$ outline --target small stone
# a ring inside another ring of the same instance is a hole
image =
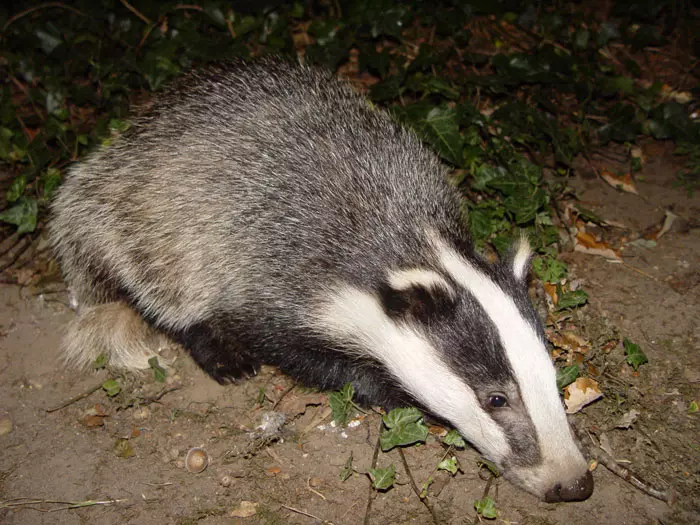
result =
[[[247,501],[242,501],[230,514],[231,517],[236,517],[243,518],[250,517],[256,514],[256,508],[258,504],[253,502]]]
[[[132,414],[132,418],[136,421],[144,421],[148,419],[151,414],[151,409],[147,406],[142,406],[135,408]]]
[[[13,428],[13,424],[11,420],[8,418],[1,418],[0,421],[0,436],[3,436],[8,434],[12,432]]]

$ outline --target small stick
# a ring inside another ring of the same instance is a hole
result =
[[[420,501],[424,504],[430,513],[433,521],[437,525],[439,525],[439,521],[437,516],[432,506],[429,502],[427,495],[421,499],[421,493],[417,486],[415,481],[410,470],[409,466],[402,448],[399,448],[398,451],[404,466],[407,475],[410,481],[411,486],[414,492],[418,497]]]
[[[363,520],[364,525],[370,525],[370,513],[375,493],[372,486],[372,484],[370,481],[369,489],[368,500],[366,508],[364,522]],[[376,468],[380,446],[380,439],[383,422],[381,417],[379,420],[379,432],[375,446],[372,461],[370,468]]]
[[[638,268],[635,267],[623,261],[622,266],[639,273],[644,276],[652,280],[657,281],[658,281],[658,279],[651,275]]]
[[[674,505],[678,498],[676,491],[671,486],[666,490],[660,490],[651,486],[640,477],[629,469],[620,465],[616,460],[594,443],[592,438],[588,437],[591,443],[586,445],[587,450],[590,456],[603,465],[614,474],[626,481],[634,487],[650,496],[665,502],[670,505]],[[580,441],[585,444],[582,438],[582,432],[573,427]]]
[[[126,499],[94,500],[88,500],[80,502],[75,502],[59,500],[52,500],[25,498],[17,498],[12,500],[0,501],[0,509],[7,508],[25,507],[42,512],[50,512],[101,505],[109,505],[126,501]],[[66,506],[54,509],[44,509],[31,506],[37,504],[60,504]]]
[[[62,409],[82,399],[87,397],[96,391],[102,388],[104,381],[101,382],[91,387],[87,390],[80,394],[52,408],[46,409],[46,413],[51,413]]]
[[[491,471],[489,471],[490,476],[488,479],[482,495],[482,500],[487,497],[488,494],[491,486],[495,477]],[[474,525],[478,525],[482,521],[480,516],[478,512],[477,513],[473,522]]]
[[[327,523],[327,524],[331,525],[331,522],[322,519],[316,516],[301,510],[282,504],[281,507],[282,507],[293,512],[315,519],[323,523]]]
[[[140,12],[134,7],[126,0],[120,0],[123,5],[130,11],[145,23],[148,25],[152,24],[151,20]]]
[[[23,17],[35,11],[42,9],[54,7],[65,9],[70,11],[81,16],[87,16],[79,10],[71,6],[65,4],[61,2],[48,2],[46,3],[31,7],[12,16],[5,24],[2,29],[2,33],[14,22]]]
[[[295,381],[291,386],[284,391],[280,397],[273,405],[272,410],[274,411],[285,397],[298,385]]]

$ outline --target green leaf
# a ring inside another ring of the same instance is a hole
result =
[[[451,458],[447,458],[441,461],[437,466],[437,470],[444,470],[449,472],[453,475],[457,474],[458,468],[458,463],[456,457],[452,456]]]
[[[443,439],[443,443],[449,446],[449,445],[453,446],[457,448],[466,448],[466,443],[462,436],[454,429],[449,431]]]
[[[558,368],[556,371],[556,376],[557,388],[560,390],[567,386],[575,381],[579,374],[579,368],[576,364],[562,368]]]
[[[155,381],[161,383],[165,382],[168,374],[166,369],[159,365],[158,359],[155,355],[154,357],[149,358],[148,363],[150,367],[153,371]]]
[[[0,214],[0,220],[17,226],[17,233],[21,234],[29,232],[33,232],[36,228],[38,209],[37,201],[23,196],[18,199],[17,204]]]
[[[353,466],[353,454],[351,453],[346,462],[340,473],[340,480],[344,482],[352,475],[354,471]]]
[[[538,257],[533,260],[532,267],[537,277],[546,282],[554,284],[560,282],[567,277],[568,271],[568,266],[563,262],[552,257]]]
[[[42,190],[43,198],[47,200],[51,200],[56,190],[60,186],[62,177],[60,170],[56,168],[49,168],[44,174],[41,179],[43,184]]]
[[[117,456],[124,459],[127,459],[136,455],[128,439],[120,438],[115,441],[114,447],[114,451]]]
[[[95,360],[94,360],[92,365],[95,370],[100,370],[105,369],[108,363],[108,355],[104,353],[100,353]]]
[[[482,517],[488,519],[495,519],[498,513],[495,507],[495,502],[491,497],[486,497],[481,499],[475,500],[474,507],[477,513]]]
[[[62,43],[61,39],[42,30],[37,29],[35,33],[39,40],[42,49],[47,55],[52,53],[55,48]]]
[[[569,308],[574,308],[585,304],[588,300],[588,295],[584,290],[568,291],[565,294],[559,285],[557,288],[557,294],[559,298],[557,305],[556,310],[559,311]]]
[[[456,166],[462,166],[463,162],[462,151],[462,143],[459,131],[459,116],[456,109],[447,107],[434,107],[427,115],[423,124],[423,129],[429,142],[434,146],[445,160]]]
[[[626,358],[626,362],[633,367],[635,371],[643,364],[648,363],[648,359],[641,349],[639,345],[633,343],[626,338],[623,341],[624,351]]]
[[[117,380],[113,379],[107,379],[102,385],[103,389],[109,397],[113,397],[120,393],[121,387]]]
[[[393,464],[386,468],[383,469],[379,468],[373,468],[368,471],[373,487],[377,490],[386,490],[393,486],[395,479],[395,468]]]
[[[352,399],[354,395],[354,389],[351,383],[347,383],[340,391],[331,393],[329,397],[329,402],[332,412],[333,421],[342,426],[346,425],[349,419],[353,405]]]
[[[12,203],[17,201],[20,197],[24,195],[26,184],[26,178],[23,174],[16,177],[11,184],[6,194],[6,198],[8,202]]]
[[[586,48],[590,40],[590,31],[584,29],[580,29],[575,32],[573,42],[574,48],[578,50],[582,50]]]
[[[411,445],[420,442],[425,442],[428,434],[428,427],[424,424],[422,414],[414,407],[408,408],[399,408],[391,411],[383,417],[385,427],[380,434],[380,443],[382,450],[386,452],[397,446],[402,446]]]

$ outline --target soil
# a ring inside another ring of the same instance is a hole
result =
[[[120,378],[122,392],[110,399],[102,388],[58,410],[46,411],[102,384],[108,373],[68,370],[60,363],[59,346],[62,331],[72,315],[63,291],[25,266],[13,275],[26,285],[0,285],[0,522],[4,524],[258,524],[363,523],[370,499],[369,523],[431,523],[431,514],[414,493],[398,452],[379,453],[378,467],[396,466],[397,484],[381,494],[370,489],[366,471],[370,468],[381,419],[371,410],[345,429],[331,426],[327,395],[302,389],[273,369],[264,369],[259,376],[236,385],[220,386],[203,374],[184,354],[176,352],[165,384],[149,376]],[[590,347],[583,368],[597,381],[604,397],[571,417],[587,447],[593,439],[623,467],[640,476],[646,486],[677,495],[673,506],[653,497],[614,474],[600,462],[594,470],[595,492],[586,502],[547,504],[500,479],[488,483],[473,449],[455,451],[461,470],[454,476],[433,470],[445,453],[434,428],[425,445],[403,450],[411,473],[419,487],[433,474],[428,500],[441,524],[477,523],[474,503],[489,485],[499,513],[497,522],[527,524],[669,524],[700,523],[700,413],[691,410],[691,402],[700,402],[699,305],[700,260],[699,197],[674,184],[678,163],[665,144],[651,143],[644,150],[650,158],[636,177],[637,195],[621,192],[602,181],[588,162],[582,160],[578,176],[570,181],[582,205],[616,226],[587,230],[620,251],[623,262],[612,263],[600,256],[571,251],[563,256],[569,264],[569,278],[589,293],[590,304],[564,319]],[[626,363],[621,343],[622,337],[639,344],[650,361],[636,371]],[[209,466],[200,473],[189,472],[184,465],[188,450],[200,446],[209,456]],[[280,434],[265,438],[257,428],[271,411],[287,417]],[[653,242],[631,242],[657,230],[668,209],[678,216],[671,229]],[[343,482],[339,475],[351,454],[356,473]],[[604,156],[592,159],[598,171],[614,162]],[[630,424],[616,424],[631,411],[639,412]]]

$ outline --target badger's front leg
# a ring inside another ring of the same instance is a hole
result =
[[[246,349],[229,330],[221,330],[215,322],[203,321],[192,325],[182,330],[168,330],[168,334],[188,351],[194,360],[204,371],[221,384],[242,380],[256,375],[261,363],[250,356]]]

